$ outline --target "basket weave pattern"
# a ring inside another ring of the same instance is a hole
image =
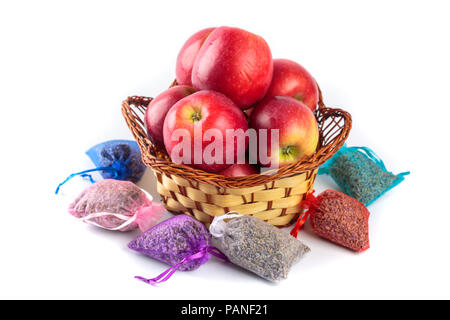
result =
[[[300,203],[308,192],[312,190],[318,167],[331,157],[344,143],[347,138],[351,128],[351,115],[342,110],[327,108],[323,102],[322,95],[319,89],[320,94],[318,107],[315,112],[319,127],[319,144],[315,154],[298,162],[264,174],[256,174],[244,177],[228,177],[196,169],[180,164],[172,163],[166,153],[151,143],[146,133],[143,117],[151,98],[135,96],[129,98],[122,103],[122,112],[127,124],[139,145],[141,150],[143,162],[152,169],[157,179],[157,191],[161,196],[164,206],[171,212],[188,214],[208,225],[215,216],[219,216],[231,211],[236,211],[242,214],[250,214],[277,226],[286,226],[296,219],[301,210]]]

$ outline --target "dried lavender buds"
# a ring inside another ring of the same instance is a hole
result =
[[[349,147],[343,146],[336,155],[322,166],[319,171],[319,174],[328,173],[335,181],[344,192],[367,206],[383,194],[405,179],[403,176],[410,172],[395,175],[387,171],[383,163],[369,148],[361,147]]]
[[[143,233],[139,235],[127,245],[129,248],[158,260],[172,266],[179,263],[185,258],[197,253],[203,249],[209,247],[211,243],[211,236],[205,226],[200,222],[186,215],[178,215],[164,221]],[[195,259],[181,265],[178,269],[185,271],[194,270],[204,263],[209,259],[209,255],[205,254],[201,259]]]
[[[278,281],[287,278],[288,273],[292,265],[307,252],[311,250],[308,247],[298,240],[292,237],[287,233],[259,219],[249,216],[239,216],[229,221],[226,225],[221,228],[221,234],[216,234],[214,227],[214,220],[210,229],[213,235],[213,244],[219,248],[228,258],[231,262],[260,276],[265,279],[272,281]]]
[[[102,170],[101,174],[104,179],[111,179],[126,180],[136,182],[140,180],[145,171],[146,166],[142,163],[140,149],[135,141],[121,140],[112,140],[110,141],[104,142],[90,148],[86,153],[97,167],[106,169]]]
[[[164,210],[160,203],[153,203],[149,197],[137,186],[131,182],[127,181],[121,181],[110,179],[106,179],[95,183],[84,189],[69,207],[69,213],[75,217],[83,221],[105,229],[125,231],[134,230],[139,226],[141,230],[145,230],[152,226],[161,218]]]
[[[391,186],[397,178],[397,177],[392,174],[381,169],[378,165],[371,161],[366,159],[361,153],[348,153],[337,158],[334,164],[330,169],[330,174],[335,180],[338,185],[346,186],[346,192],[362,203],[369,203],[380,195],[385,190]]]
[[[340,245],[359,252],[363,251],[369,248],[369,235],[368,226],[369,212],[363,204],[352,198],[342,193],[332,190],[326,190],[317,197],[317,203],[314,210],[310,214],[310,222],[314,232],[320,236]]]

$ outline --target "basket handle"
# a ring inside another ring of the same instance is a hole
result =
[[[320,149],[315,156],[316,159],[320,158],[320,164],[322,164],[334,155],[344,144],[349,135],[352,125],[352,118],[350,114],[342,109],[325,107],[317,109],[316,116],[319,125],[319,129],[322,133],[319,141]]]
[[[319,85],[317,83],[316,81],[316,83],[318,90],[319,97],[318,106],[318,110],[327,108],[323,101],[323,97],[322,92]]]
[[[122,102],[122,109],[121,107],[122,114],[130,130],[138,144],[141,149],[141,153],[151,145],[151,143],[146,134],[145,129],[145,125],[143,119],[145,112],[146,108],[152,99],[146,97],[134,96],[130,97]],[[140,115],[136,112],[138,111],[142,114]],[[134,109],[130,106],[135,105]]]

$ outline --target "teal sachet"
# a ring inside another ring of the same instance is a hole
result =
[[[405,172],[395,175],[387,170],[383,162],[370,148],[364,147],[347,147],[345,144],[335,155],[319,168],[318,174],[329,174],[343,191],[350,196],[356,199],[365,205],[369,205],[381,196],[404,180],[404,176],[411,172]]]

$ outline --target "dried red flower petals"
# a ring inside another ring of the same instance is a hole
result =
[[[368,220],[370,214],[368,210],[362,203],[351,197],[343,193],[332,190],[326,190],[316,197],[309,195],[304,205],[309,209],[305,214],[309,215],[310,223],[315,233],[324,238],[335,243],[355,251],[360,252],[367,250],[370,246],[369,241],[369,233]],[[299,223],[305,222],[300,217],[298,223],[291,233],[295,237],[301,226]]]

